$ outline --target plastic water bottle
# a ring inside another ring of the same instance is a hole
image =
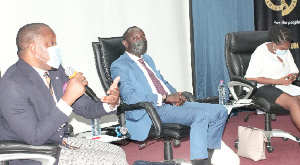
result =
[[[226,103],[226,96],[225,83],[224,85],[223,80],[221,80],[219,86],[218,85],[219,99],[219,104],[225,105]]]
[[[98,118],[94,119],[91,119],[92,134],[93,137],[96,136],[102,135],[101,134],[100,119]]]

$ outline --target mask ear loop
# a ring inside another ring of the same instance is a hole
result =
[[[276,55],[276,49],[275,51],[276,45],[274,42],[273,47],[273,51]],[[274,47],[274,45],[275,45],[275,46]]]
[[[47,63],[48,62],[37,55],[35,54],[36,57],[41,60]],[[48,50],[46,49],[40,45],[35,43],[36,45],[44,49],[44,50]]]

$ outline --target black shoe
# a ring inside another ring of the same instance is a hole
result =
[[[208,165],[207,160],[208,159],[200,159],[202,160],[198,159],[193,160],[191,161],[192,163],[192,165]]]

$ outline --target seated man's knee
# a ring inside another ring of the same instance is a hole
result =
[[[228,115],[228,111],[225,106],[219,104],[215,104],[215,112],[216,110],[218,114],[222,117],[227,117]]]

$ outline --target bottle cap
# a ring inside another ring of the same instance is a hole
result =
[[[223,80],[221,80],[220,83],[223,83]]]

